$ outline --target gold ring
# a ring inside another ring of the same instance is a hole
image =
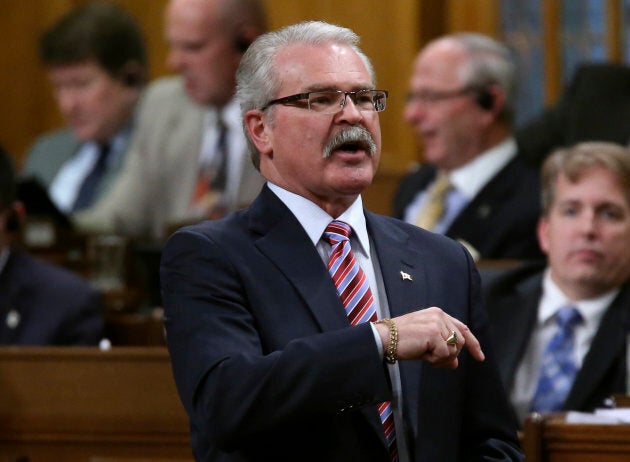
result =
[[[450,335],[446,340],[446,343],[449,345],[455,345],[455,347],[458,343],[458,338],[457,333],[453,330]]]

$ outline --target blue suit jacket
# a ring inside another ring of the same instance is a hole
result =
[[[103,334],[103,321],[100,294],[90,287],[88,283],[69,271],[34,258],[23,252],[12,250],[5,267],[0,273],[0,345],[97,345]]]
[[[163,250],[161,274],[167,338],[175,379],[183,402],[190,417],[193,450],[198,461],[388,461],[388,456],[375,404],[392,398],[387,374],[368,324],[350,326],[327,269],[297,219],[266,186],[252,205],[221,220],[210,221],[175,232]],[[437,369],[418,361],[400,362],[405,428],[396,430],[407,434],[414,461],[520,460],[514,428],[491,353],[487,348],[487,324],[479,302],[479,279],[471,258],[458,243],[393,219],[366,212],[368,230],[377,250],[392,318],[421,307],[438,305],[468,324],[486,347],[487,361],[478,364],[463,351],[458,370]],[[412,281],[401,279],[401,270],[412,276]]]

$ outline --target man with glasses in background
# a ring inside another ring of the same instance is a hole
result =
[[[423,147],[423,163],[401,181],[394,202],[394,216],[419,226],[462,241],[477,259],[536,259],[542,256],[536,240],[535,228],[539,212],[538,196],[539,184],[537,171],[525,164],[517,155],[517,148],[512,132],[517,73],[510,51],[502,44],[481,34],[463,33],[438,38],[422,49],[415,60],[404,117],[413,127]]]
[[[380,159],[381,143],[379,113],[386,108],[387,91],[377,89],[372,64],[358,47],[358,36],[348,29],[321,22],[306,22],[260,36],[247,50],[237,72],[237,98],[241,107],[253,159],[267,183],[250,207],[218,219],[178,230],[163,250],[161,271],[167,339],[176,384],[190,419],[193,450],[199,461],[384,462],[480,460],[521,461],[513,420],[487,343],[487,326],[479,296],[479,280],[472,259],[461,244],[392,218],[373,214],[363,208],[361,193],[372,181]]]

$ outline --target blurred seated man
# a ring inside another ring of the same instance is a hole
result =
[[[547,108],[539,115],[517,130],[516,136],[520,154],[537,168],[554,149],[573,145],[583,141],[607,141],[627,145],[630,141],[630,75],[630,67],[624,64],[608,63],[587,63],[578,68],[556,104]]]
[[[69,271],[39,260],[18,249],[13,243],[19,231],[20,217],[23,213],[23,209],[15,200],[15,182],[13,168],[6,152],[0,147],[0,345],[97,345],[101,339],[103,328],[100,295],[88,283]]]
[[[226,212],[248,205],[261,189],[264,179],[254,168],[248,154],[239,107],[234,98],[236,69],[250,42],[266,29],[266,19],[262,2],[258,0],[169,0],[165,14],[165,32],[170,48],[168,64],[181,75],[159,79],[150,85],[143,100],[133,144],[124,172],[111,192],[97,207],[76,216],[76,222],[81,228],[96,232],[113,232],[134,236],[146,236],[161,240],[173,226],[221,216]]]
[[[57,208],[69,214],[90,208],[108,191],[123,166],[133,127],[134,111],[147,75],[146,53],[142,34],[134,19],[118,5],[94,1],[70,11],[50,27],[40,38],[39,49],[40,58],[46,66],[58,106],[70,127],[45,134],[37,139],[29,150],[22,174],[25,177],[34,177],[43,184]]]
[[[539,212],[538,196],[539,184],[537,171],[527,166],[517,155],[517,148],[512,132],[516,79],[516,68],[509,50],[502,44],[480,34],[464,33],[441,37],[427,44],[417,56],[410,82],[410,90],[404,116],[414,129],[424,149],[424,163],[401,181],[394,202],[394,216],[458,240],[466,246],[476,259],[533,259],[542,257],[534,233]]]
[[[530,411],[552,411],[567,410],[590,411],[603,405],[605,399],[616,393],[624,393],[626,389],[626,340],[630,323],[630,149],[608,142],[585,142],[574,147],[558,150],[545,160],[542,172],[542,196],[543,210],[538,226],[538,236],[541,246],[548,258],[547,265],[529,265],[509,271],[485,288],[485,295],[493,340],[502,378],[521,423]]]

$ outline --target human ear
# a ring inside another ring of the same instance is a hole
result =
[[[264,112],[258,109],[254,109],[246,112],[244,116],[244,124],[250,138],[259,152],[263,155],[267,155],[272,152],[272,148],[270,128],[268,120]]]

